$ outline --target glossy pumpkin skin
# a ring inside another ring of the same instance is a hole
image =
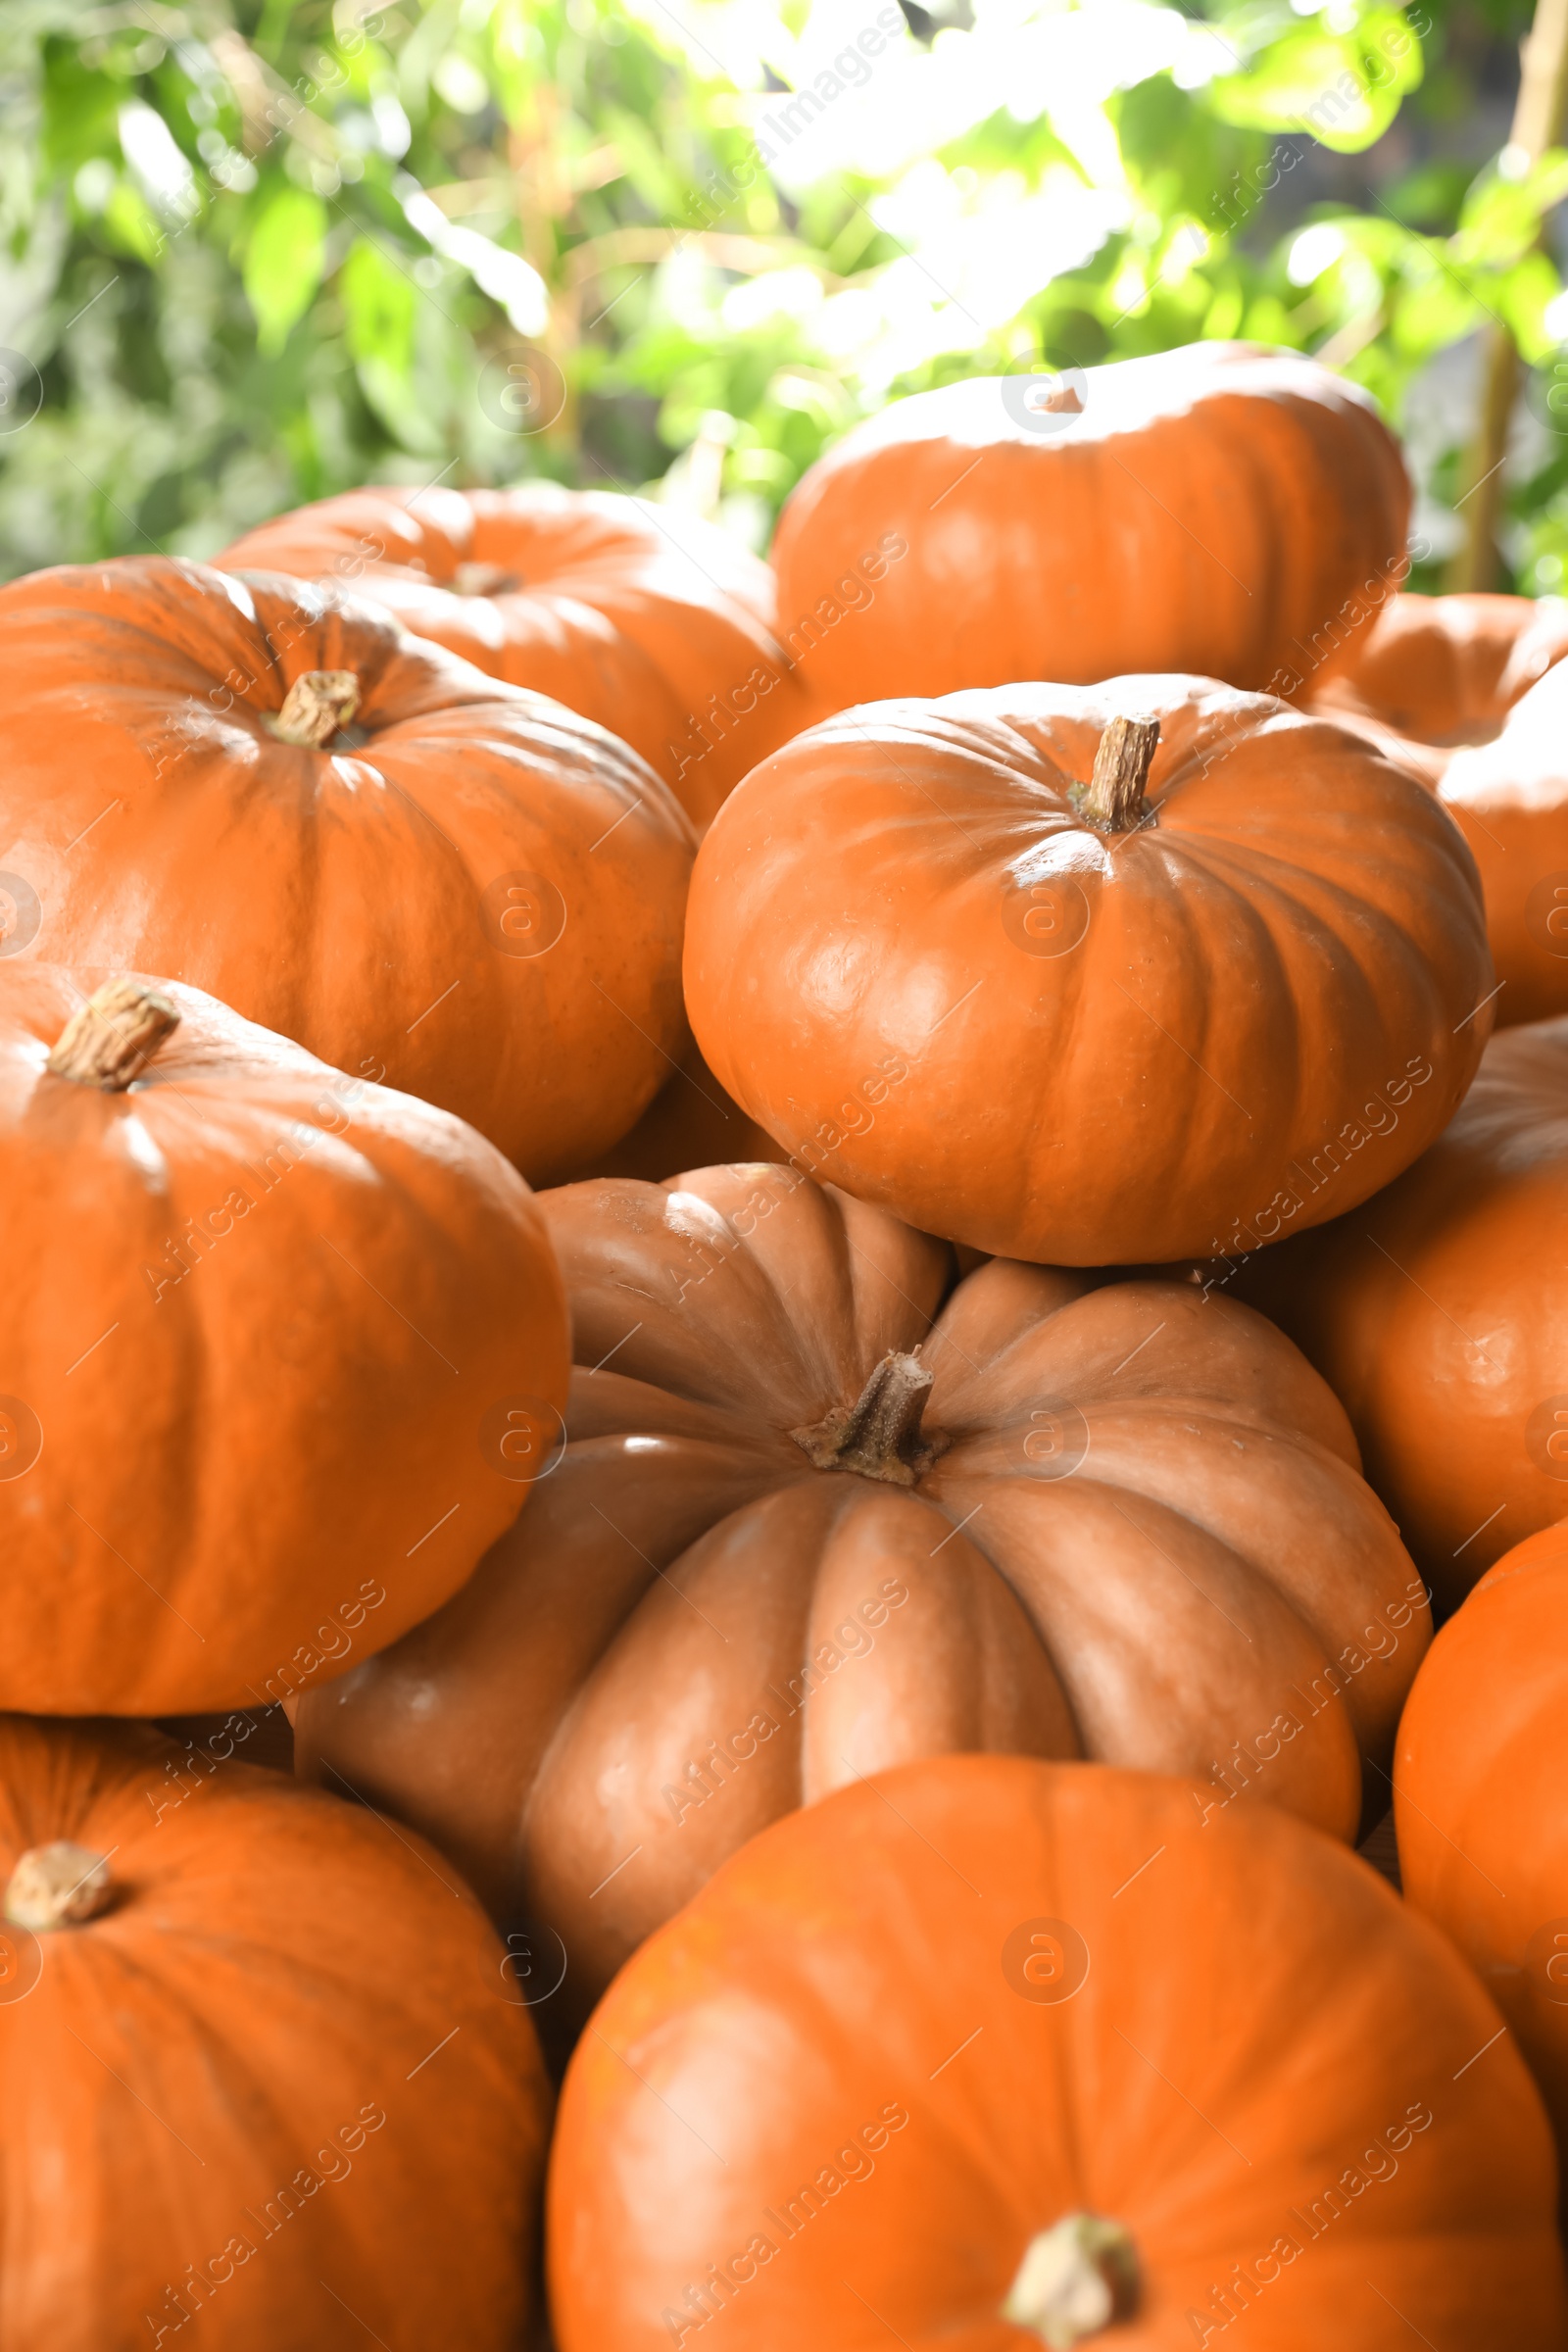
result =
[[[45,1726],[15,1716],[0,1719],[0,1872],[7,1880],[21,1851],[64,1838],[107,1857],[119,1898],[97,1918],[40,1935],[0,1926],[8,1967],[0,2015],[0,2076],[8,2139],[6,2262],[0,2277],[0,2331],[17,2352],[97,2352],[187,2342],[186,2319],[227,2352],[341,2352],[357,2331],[390,2344],[460,2343],[478,2352],[512,2352],[523,2326],[551,2101],[527,2013],[507,1996],[506,1957],[466,1888],[416,1840],[395,1838],[359,1810],[234,1760],[183,1771],[177,1746],[144,1727]]]
[[[786,503],[773,546],[781,634],[813,691],[831,707],[1043,678],[1084,684],[1131,670],[1193,671],[1282,694],[1343,662],[1373,596],[1404,572],[1409,494],[1399,451],[1364,393],[1307,360],[1257,346],[1207,342],[1051,379],[1025,376],[964,381],[899,401],[850,433],[811,467]]]
[[[1433,1643],[1401,1719],[1395,1775],[1395,1807],[1404,1896],[1450,1936],[1496,2001],[1544,2094],[1561,2148],[1568,2147],[1568,1827],[1561,1796],[1568,1760],[1568,1660],[1562,1635],[1568,1616],[1568,1529],[1558,1523],[1520,1543],[1493,1567]]]
[[[1319,706],[1360,726],[1434,788],[1471,846],[1482,878],[1491,946],[1500,990],[1495,1005],[1498,1026],[1538,1020],[1568,1010],[1568,759],[1562,750],[1568,723],[1568,677],[1556,668],[1568,652],[1568,603],[1496,595],[1394,598],[1345,672],[1325,689]]]
[[[41,1713],[169,1714],[274,1702],[399,1636],[453,1592],[527,1497],[529,1459],[501,1451],[507,1409],[528,1396],[541,1438],[564,1396],[568,1356],[565,1302],[547,1233],[525,1185],[484,1139],[424,1102],[342,1075],[196,992],[168,984],[183,1018],[127,1093],[112,1094],[48,1073],[47,1052],[102,974],[0,961],[0,1222],[12,1240],[0,1358],[0,1567],[6,1639],[0,1646],[0,1705]]]
[[[524,1528],[496,1545],[461,1594],[403,1642],[300,1703],[297,1766],[416,1824],[450,1855],[503,1922],[534,1922],[541,1980],[567,1965],[543,2030],[578,2022],[620,1962],[747,1838],[791,1807],[909,1757],[972,1748],[1095,1758],[1203,1777],[1211,1810],[1269,1800],[1350,1838],[1362,1810],[1360,1753],[1386,1764],[1399,1708],[1429,1636],[1424,1596],[1387,1517],[1360,1480],[1342,1410],[1298,1355],[1261,1319],[1168,1283],[1096,1289],[1081,1275],[990,1261],[956,1287],[943,1247],[784,1167],[756,1165],[689,1173],[665,1188],[612,1181],[563,1189],[540,1200],[569,1288],[577,1359],[563,1456],[539,1484]],[[922,1424],[944,1446],[910,1488],[813,1464],[791,1433],[855,1400],[886,1350],[915,1348],[935,1375]]]
[[[1446,1123],[1470,1081],[1490,1021],[1491,973],[1474,864],[1456,831],[1416,783],[1345,728],[1204,679],[1129,676],[1090,690],[1038,685],[868,708],[813,729],[773,757],[733,795],[700,850],[688,911],[684,988],[698,1044],[724,1089],[808,1168],[927,1229],[987,1250],[1052,1263],[1098,1264],[1232,1252],[1352,1205],[1395,1177]],[[1153,821],[1107,837],[1077,807],[1106,722],[1135,710],[1156,713],[1162,728],[1147,789]],[[1392,1127],[1371,1107],[1392,1087],[1404,1107]]]
[[[1042,2335],[1000,2315],[1032,2237],[1078,2210],[1123,2225],[1143,2277],[1135,2314],[1102,2340],[1137,2352],[1252,2340],[1274,2352],[1388,2352],[1393,2310],[1440,2352],[1549,2352],[1568,2321],[1552,2216],[1553,2161],[1540,2101],[1487,1996],[1442,1938],[1358,1861],[1300,1824],[1245,1807],[1201,1827],[1191,1785],[1102,1768],[969,1756],[906,1765],[796,1813],[756,1838],[627,1967],[601,2006],[567,2075],[552,2157],[548,2233],[554,2328],[563,2352],[693,2350],[713,2314],[738,2352],[826,2343],[835,2351],[1034,2352]]]
[[[1352,1215],[1250,1259],[1221,1280],[1287,1330],[1342,1398],[1359,1442],[1368,1479],[1387,1504],[1442,1609],[1450,1608],[1511,1544],[1568,1513],[1568,1018],[1502,1032],[1489,1044],[1473,1088],[1447,1130],[1395,1185]]]
[[[774,636],[774,583],[769,567],[724,531],[674,509],[615,494],[533,482],[502,490],[362,488],[288,513],[245,535],[217,560],[224,569],[278,571],[347,587],[392,612],[407,627],[510,683],[546,693],[624,738],[670,786],[695,823],[703,824],[748,768],[807,720],[800,683]]]
[[[38,572],[0,590],[0,643],[12,681],[0,800],[0,860],[15,955],[160,972],[203,988],[339,1066],[425,1097],[473,1123],[536,1181],[566,1172],[618,1138],[651,1099],[683,1036],[677,957],[694,837],[672,796],[621,743],[558,705],[502,685],[404,632],[382,612],[291,579],[240,580],[200,565],[154,557]],[[359,745],[319,751],[277,741],[268,728],[295,679],[318,670],[353,672],[360,682]]]

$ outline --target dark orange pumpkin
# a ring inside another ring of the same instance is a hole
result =
[[[1350,1838],[1362,1810],[1361,1755],[1386,1765],[1399,1706],[1429,1635],[1424,1596],[1384,1512],[1359,1479],[1345,1417],[1321,1381],[1261,1318],[1170,1283],[1094,1289],[1086,1277],[992,1260],[956,1286],[945,1248],[786,1168],[760,1164],[688,1174],[672,1185],[587,1183],[540,1198],[567,1280],[578,1362],[562,1452],[536,1490],[522,1530],[497,1544],[461,1594],[403,1642],[300,1703],[299,1767],[413,1822],[451,1854],[502,1921],[533,1924],[540,1981],[566,1976],[550,2015],[577,2021],[625,1956],[758,1828],[846,1781],[915,1755],[970,1748],[1093,1757],[1200,1775],[1208,1812],[1261,1797]]]
[[[15,960],[0,964],[0,1222],[9,1238],[7,1310],[0,1331],[0,1706],[53,1713],[159,1714],[274,1702],[394,1639],[453,1592],[526,1498],[566,1392],[565,1304],[550,1243],[527,1188],[494,1149],[444,1111],[340,1073],[180,985],[132,983],[81,1006],[97,976]]]
[[[1536,1020],[1568,1010],[1568,685],[1556,666],[1568,653],[1568,605],[1493,594],[1441,597],[1396,596],[1358,648],[1350,666],[1324,688],[1316,706],[1358,726],[1432,786],[1470,843],[1482,878],[1491,946],[1498,983],[1498,1025]]]
[[[1406,1898],[1452,1938],[1497,2002],[1545,2097],[1561,2149],[1568,2152],[1568,1822],[1562,1798],[1568,1764],[1568,1527],[1559,1523],[1528,1538],[1494,1565],[1441,1633],[1416,1679],[1399,1727],[1394,1789],[1399,1857]]]
[[[806,721],[807,710],[792,663],[775,642],[773,574],[728,533],[675,509],[621,495],[532,482],[502,490],[364,488],[287,514],[248,533],[216,560],[226,570],[283,572],[352,588],[395,613],[407,627],[511,683],[544,692],[623,737],[670,786],[696,823],[704,824],[741,774]]]
[[[1538,2095],[1489,1998],[1446,1942],[1351,1855],[1277,1812],[1241,1808],[1202,1827],[1189,1785],[1107,1769],[988,1757],[919,1762],[840,1790],[755,1838],[628,1965],[602,2004],[567,2072],[551,2164],[549,2240],[552,2312],[560,2352],[790,2352],[807,2343],[842,2352],[1038,2352],[1039,2345],[1151,2352],[1248,2344],[1287,2352],[1391,2352],[1405,2341],[1450,2352],[1557,2352],[1568,2329],[1550,2141]]]
[[[1397,447],[1363,392],[1298,354],[1210,341],[1054,378],[1027,375],[965,380],[896,402],[850,433],[808,472],[786,503],[774,544],[781,635],[825,708],[1041,678],[1082,684],[1135,670],[1201,672],[1249,688],[1286,694],[1342,662],[1390,583],[1405,576],[1409,491]]]
[[[34,573],[0,590],[0,641],[10,681],[0,789],[0,929],[7,954],[162,972],[201,987],[340,1067],[371,1073],[469,1119],[535,1180],[566,1173],[613,1142],[641,1114],[685,1040],[677,961],[694,837],[670,792],[616,739],[554,702],[505,686],[403,631],[383,613],[289,579],[252,580],[158,557]]]
[[[1457,831],[1416,783],[1345,728],[1203,679],[1132,676],[1090,690],[1041,685],[866,708],[810,730],[762,764],[730,799],[704,842],[693,878],[685,953],[686,1003],[701,1050],[722,1087],[804,1166],[929,1230],[988,1250],[1053,1263],[1102,1264],[1233,1250],[1354,1204],[1396,1176],[1450,1118],[1477,1065],[1494,988],[1474,864]],[[1392,1124],[1370,1110],[1392,1089],[1403,1109]]]
[[[502,1950],[471,1897],[436,1856],[356,1809],[234,1760],[190,1766],[174,1744],[144,1727],[51,1726],[0,1717],[0,2097],[6,2122],[8,2251],[0,2280],[0,2333],[13,2352],[95,2352],[209,2341],[232,2352],[342,2352],[357,2341],[514,2352],[528,2316],[531,2258],[551,2104],[536,2042]]]
[[[1473,1087],[1450,1125],[1403,1176],[1356,1212],[1208,1277],[1264,1310],[1294,1338],[1345,1402],[1372,1482],[1442,1606],[1453,1607],[1491,1563],[1524,1537],[1568,1513],[1568,1018],[1503,1032],[1490,1042]],[[1389,1124],[1404,1115],[1391,1101],[1380,1107]]]

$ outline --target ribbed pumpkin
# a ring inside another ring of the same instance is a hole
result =
[[[995,2352],[1079,2345],[1152,2352],[1250,2343],[1277,2352],[1389,2352],[1404,2339],[1457,2352],[1556,2352],[1568,2328],[1549,2136],[1535,2089],[1490,2000],[1448,1944],[1360,1863],[1315,1833],[1265,1809],[1200,1824],[1190,1786],[1103,1768],[951,1757],[877,1776],[777,1823],[741,1851],[618,1977],[571,2062],[551,2160],[549,2241],[553,2322],[560,2352],[694,2352],[711,2340],[753,2352],[877,2352],[882,2344]]]
[[[178,984],[150,983],[0,961],[0,1225],[8,1236],[8,1302],[0,1338],[0,1705],[49,1713],[159,1714],[274,1702],[399,1636],[454,1592],[525,1500],[566,1393],[565,1304],[550,1243],[524,1183],[484,1139],[427,1103],[348,1077]]]
[[[1057,377],[968,379],[896,402],[851,432],[808,470],[786,504],[773,546],[781,634],[826,708],[1037,678],[1084,684],[1138,669],[1197,672],[1281,694],[1342,662],[1391,578],[1404,576],[1409,492],[1398,449],[1364,393],[1298,354],[1212,341]]]
[[[6,2258],[0,2274],[0,2331],[10,2352],[107,2352],[207,2341],[233,2352],[343,2352],[353,2342],[464,2345],[466,2352],[514,2352],[524,2326],[550,2102],[536,2042],[503,1951],[471,1897],[437,1858],[350,1806],[236,1761],[190,1769],[176,1745],[144,1727],[47,1726],[0,1717],[0,2092],[6,2158]]]
[[[8,954],[161,972],[200,987],[336,1064],[423,1096],[472,1122],[535,1180],[567,1174],[633,1124],[684,1043],[677,957],[694,837],[670,793],[619,740],[555,703],[506,686],[405,633],[381,612],[288,579],[243,581],[199,565],[151,557],[35,573],[0,590],[0,643],[9,681],[0,797],[0,928]]]
[[[577,2019],[623,1959],[750,1835],[792,1806],[906,1757],[977,1747],[1191,1771],[1209,1784],[1198,1811],[1268,1799],[1349,1838],[1362,1811],[1361,1754],[1386,1765],[1399,1707],[1429,1635],[1425,1596],[1385,1514],[1360,1480],[1345,1417],[1321,1381],[1261,1318],[1170,1283],[1094,1288],[1086,1277],[993,1260],[957,1285],[945,1248],[786,1168],[760,1164],[688,1174],[667,1188],[610,1181],[562,1189],[539,1201],[567,1281],[578,1360],[562,1451],[540,1482],[517,1538],[498,1543],[461,1594],[403,1642],[300,1704],[299,1767],[413,1822],[445,1848],[502,1920],[536,1925],[541,1978],[566,1953],[566,1979],[547,2017]]]
[[[1504,1031],[1490,1042],[1474,1085],[1448,1128],[1398,1181],[1353,1214],[1210,1277],[1265,1311],[1293,1337],[1342,1398],[1360,1443],[1368,1479],[1385,1500],[1440,1604],[1448,1608],[1516,1542],[1568,1513],[1568,1018]],[[1383,1114],[1392,1125],[1404,1111],[1387,1103]]]
[[[1415,782],[1345,728],[1203,679],[1125,677],[1089,690],[1046,684],[869,707],[809,730],[755,771],[721,811],[700,851],[687,910],[686,1002],[701,1052],[725,1090],[806,1167],[925,1228],[980,1249],[1050,1263],[1099,1264],[1232,1251],[1352,1205],[1395,1177],[1448,1121],[1477,1066],[1494,988],[1474,864],[1457,831]],[[1403,1110],[1382,1126],[1375,1107],[1392,1089]]]
[[[674,790],[693,820],[701,825],[749,767],[806,721],[806,708],[792,662],[774,640],[774,583],[769,567],[724,531],[674,509],[620,495],[533,482],[502,490],[365,488],[318,502],[259,526],[216,559],[225,570],[281,572],[352,587],[393,612],[409,627],[496,676],[549,694],[625,739]]]
[[[1415,1682],[1399,1727],[1394,1798],[1405,1898],[1450,1936],[1495,1999],[1543,2091],[1562,2149],[1568,2152],[1568,1825],[1561,1797],[1568,1770],[1568,1528],[1559,1523],[1525,1540],[1494,1566],[1439,1636]]]
[[[1396,596],[1359,646],[1351,665],[1324,689],[1317,706],[1357,725],[1432,785],[1472,848],[1482,879],[1497,984],[1496,1023],[1520,1024],[1568,1010],[1568,678],[1555,668],[1568,653],[1568,603],[1495,595],[1440,597]]]

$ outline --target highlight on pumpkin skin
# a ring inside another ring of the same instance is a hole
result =
[[[1106,1767],[968,1754],[903,1764],[795,1810],[750,1839],[619,1971],[573,2054],[563,2087],[549,2184],[548,2270],[559,2352],[687,2352],[720,2334],[751,2352],[876,2343],[1220,2348],[1238,2337],[1279,2352],[1390,2352],[1391,2305],[1414,2343],[1558,2352],[1568,2328],[1550,2133],[1538,2092],[1487,1991],[1446,1939],[1352,1854],[1267,1807],[1202,1820],[1191,1782]],[[1087,1965],[1042,1984],[1008,1964],[1020,1941],[1046,1949],[1080,1944]]]

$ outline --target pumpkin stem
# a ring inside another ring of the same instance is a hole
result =
[[[1132,2316],[1138,2299],[1139,2278],[1136,2250],[1130,2233],[1120,2225],[1082,2211],[1067,2215],[1030,2240],[1001,2312],[1001,2317],[1035,2330],[1052,2352],[1070,2352],[1081,2340]]]
[[[182,1017],[169,998],[132,977],[123,976],[103,984],[71,1017],[47,1059],[47,1070],[54,1075],[107,1092],[124,1092]]]
[[[82,1923],[103,1911],[112,1898],[113,1888],[107,1858],[69,1840],[58,1840],[24,1851],[16,1865],[4,1895],[4,1916],[8,1921],[37,1934]]]
[[[855,1405],[834,1408],[818,1423],[790,1433],[818,1469],[848,1470],[885,1482],[909,1488],[937,1457],[942,1446],[921,1440],[920,1421],[934,1375],[920,1362],[918,1347],[911,1354],[890,1349],[872,1371]]]
[[[1152,819],[1153,813],[1145,804],[1144,791],[1160,731],[1158,718],[1116,716],[1105,727],[1098,745],[1091,780],[1081,799],[1081,811],[1098,830],[1108,833],[1125,832]]]
[[[298,747],[322,749],[335,732],[349,724],[360,703],[360,685],[355,673],[342,670],[315,670],[302,673],[289,688],[279,713],[264,715],[264,723],[279,741]]]
[[[467,597],[499,595],[517,591],[523,584],[519,576],[498,564],[472,562],[459,564],[448,585],[455,594]]]

